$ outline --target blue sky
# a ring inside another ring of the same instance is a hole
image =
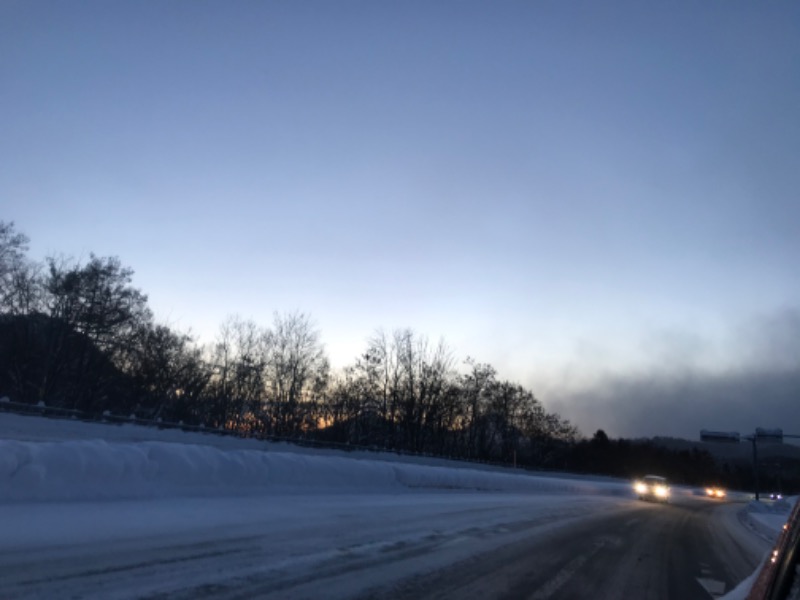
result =
[[[354,2],[34,2],[10,0],[0,6],[0,215],[31,238],[31,255],[117,256],[131,269],[159,319],[210,340],[231,313],[269,325],[274,311],[312,314],[335,366],[350,364],[376,328],[410,327],[434,340],[444,337],[457,355],[493,364],[503,377],[523,383],[587,431],[601,425],[616,435],[674,433],[608,417],[611,405],[601,399],[610,381],[647,381],[689,371],[701,378],[799,369],[800,346],[784,333],[799,322],[800,190],[800,5],[794,2]]]

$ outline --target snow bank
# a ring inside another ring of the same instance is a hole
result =
[[[775,543],[793,507],[798,502],[798,496],[771,503],[766,503],[758,501],[750,501],[739,513],[739,518],[743,525],[771,543]],[[747,578],[738,584],[735,588],[724,595],[718,600],[745,600],[769,556],[767,552],[762,562]]]
[[[386,491],[421,488],[508,491],[566,492],[585,494],[623,495],[632,493],[626,484],[539,477],[524,473],[506,473],[357,459],[335,456],[249,450],[224,450],[211,446],[162,442],[117,443],[100,440],[69,440],[61,442],[37,442],[0,440],[0,502],[123,499],[150,497],[228,495],[284,491]]]
[[[378,492],[428,489],[558,492],[630,496],[632,491],[627,483],[616,480],[548,473],[539,475],[491,466],[426,457],[402,456],[389,453],[326,450],[204,433],[193,433],[123,424],[89,423],[72,420],[0,413],[0,502],[126,499],[179,496],[209,496],[242,495],[284,491]]]
[[[739,512],[739,517],[743,524],[763,538],[770,542],[775,542],[793,507],[797,501],[796,497],[769,503],[757,501],[751,501]]]
[[[764,561],[745,579],[740,582],[735,588],[718,598],[718,600],[745,600],[749,594],[751,589],[763,567],[767,557],[765,556]]]

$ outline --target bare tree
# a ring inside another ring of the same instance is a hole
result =
[[[201,350],[195,346],[189,334],[175,332],[165,325],[145,324],[139,338],[141,342],[131,363],[129,372],[136,382],[138,393],[136,411],[154,419],[163,418],[173,421],[186,420],[205,421],[205,415],[200,414],[202,395],[206,388],[210,377],[209,367],[202,359]]]
[[[376,414],[375,422],[381,429],[384,445],[393,446],[397,443],[394,438],[400,401],[400,383],[402,376],[396,346],[383,330],[378,330],[369,338],[367,350],[355,364],[355,375],[362,381],[363,397],[361,401],[361,410],[365,415]]]
[[[459,386],[462,391],[464,403],[463,417],[459,428],[464,434],[464,441],[465,449],[467,457],[479,457],[487,444],[487,430],[483,425],[488,403],[496,383],[496,371],[492,366],[475,362],[473,359],[468,358],[466,362],[471,371],[459,378]]]
[[[229,387],[230,393],[236,402],[236,413],[232,417],[237,428],[251,432],[260,429],[256,418],[265,397],[265,375],[269,359],[270,335],[269,331],[258,326],[254,321],[237,319],[230,323],[233,336],[234,358]]]
[[[29,238],[22,233],[16,232],[14,223],[0,221],[0,282],[5,290],[8,275],[13,271],[16,265],[24,260],[25,254],[28,250]]]
[[[152,315],[147,306],[147,297],[131,285],[133,271],[122,266],[118,258],[101,258],[92,254],[88,263],[81,265],[65,259],[48,259],[48,271],[45,281],[46,305],[50,318],[54,321],[50,338],[45,389],[58,384],[58,376],[66,370],[70,371],[72,385],[68,395],[71,407],[84,409],[97,408],[115,400],[109,397],[108,382],[119,377],[117,373],[128,366],[143,325],[151,321]]]
[[[0,313],[19,315],[29,314],[41,310],[42,284],[40,277],[41,267],[36,263],[27,259],[26,254],[28,248],[29,238],[23,234],[15,231],[15,227],[13,222],[8,223],[0,221]]]
[[[450,351],[443,341],[432,347],[424,336],[418,336],[410,329],[396,329],[390,337],[380,329],[368,341],[368,349],[356,365],[356,370],[365,381],[364,411],[377,413],[388,430],[386,434],[393,439],[388,444],[420,451],[427,446],[437,444],[435,431],[451,425],[445,421],[454,414],[452,407],[446,408],[444,400],[447,394],[452,375],[452,360]]]
[[[265,398],[265,380],[267,363],[269,359],[271,333],[250,320],[245,320],[237,316],[231,316],[222,325],[213,349],[211,360],[213,367],[212,392],[213,416],[212,420],[215,424],[247,431],[253,433],[261,429],[261,422],[256,421],[261,415],[261,406]]]
[[[275,433],[282,435],[294,435],[317,427],[317,415],[311,409],[324,392],[328,382],[330,368],[319,333],[308,314],[296,313],[281,315],[276,312],[268,341],[269,359],[266,363],[267,414],[272,417]]]
[[[372,396],[367,378],[362,376],[353,366],[344,369],[343,373],[333,378],[329,383],[327,392],[319,403],[320,415],[320,434],[322,438],[331,441],[353,443],[361,445],[385,445],[384,430],[377,421],[378,417],[377,413],[369,408]]]
[[[133,270],[122,266],[118,257],[98,257],[92,254],[87,264],[81,265],[62,259],[48,259],[48,273],[46,283],[50,316],[67,324],[80,334],[84,335],[100,349],[112,356],[125,351],[127,342],[137,334],[139,325],[151,321],[152,316],[147,306],[147,296],[137,289],[131,286]]]

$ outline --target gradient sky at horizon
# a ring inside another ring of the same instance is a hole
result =
[[[443,337],[460,360],[468,356],[495,366],[502,377],[525,384],[587,432],[602,426],[612,435],[680,435],[689,425],[654,424],[627,414],[628,404],[602,401],[622,378],[642,383],[638,397],[647,399],[646,382],[700,374],[692,380],[800,370],[800,332],[800,234],[800,3],[657,2],[295,1],[44,2],[11,0],[0,5],[0,215],[31,238],[30,257],[39,260],[50,254],[116,256],[135,271],[134,284],[147,293],[156,317],[209,342],[228,315],[236,314],[269,326],[274,312],[304,311],[314,317],[335,367],[352,363],[376,328],[409,327],[434,340]]]

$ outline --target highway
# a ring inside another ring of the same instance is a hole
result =
[[[702,499],[684,500],[669,505],[633,504],[619,513],[603,515],[538,534],[534,532],[522,540],[441,571],[374,598],[487,598],[547,600],[586,598],[607,599],[632,598],[643,599],[706,599],[716,597],[731,589],[754,570],[763,556],[763,552],[739,531],[726,526],[711,514],[716,511],[729,511],[735,507],[714,505]]]
[[[769,545],[742,527],[734,516],[741,506],[683,494],[666,505],[643,502],[631,497],[428,491],[404,494],[336,494],[108,503],[98,504],[91,520],[80,522],[79,515],[93,514],[82,505],[58,504],[58,515],[47,504],[21,507],[5,506],[0,525],[24,518],[36,524],[26,542],[0,540],[0,598],[207,599],[287,598],[440,599],[498,598],[540,600],[577,598],[708,599],[722,595],[755,569]],[[142,523],[145,516],[150,526],[125,527],[127,523]]]

